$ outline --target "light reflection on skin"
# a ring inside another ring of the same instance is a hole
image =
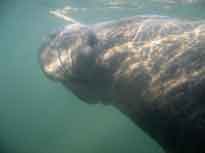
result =
[[[164,90],[163,93],[164,94],[172,89],[177,86],[179,86],[184,83],[192,77],[196,77],[204,72],[204,70],[200,69],[193,70],[191,73],[178,73],[181,74],[176,76],[169,80],[162,82],[160,81],[163,74],[166,73],[168,66],[185,54],[192,50],[197,43],[200,37],[205,40],[205,34],[204,27],[200,26],[197,26],[189,31],[178,34],[172,34],[164,37],[159,35],[153,39],[147,41],[143,41],[139,42],[135,41],[137,38],[141,34],[140,33],[144,32],[144,28],[145,24],[141,24],[133,40],[108,49],[101,58],[101,62],[106,65],[110,62],[113,57],[123,52],[128,52],[129,56],[122,61],[121,65],[115,75],[115,77],[123,77],[118,74],[120,74],[128,77],[125,78],[131,78],[139,67],[143,66],[148,73],[149,73],[152,79],[151,86],[152,93],[157,93],[158,97],[160,92],[161,95],[162,93],[161,91],[157,92],[159,90],[159,86],[162,85]],[[156,61],[155,59],[159,58],[160,56],[164,58],[166,57],[166,51],[170,51],[166,48],[171,46],[174,45],[174,51],[170,50],[173,54],[172,58],[167,56],[167,61],[161,67],[158,73],[154,74],[152,73],[153,67]],[[169,30],[170,26],[176,26],[177,28],[177,23],[168,22],[161,27],[161,31],[158,33],[163,33],[164,31]],[[147,53],[146,55],[145,50],[149,50]],[[124,35],[130,35],[125,33],[124,33]],[[121,69],[125,67],[125,69]]]

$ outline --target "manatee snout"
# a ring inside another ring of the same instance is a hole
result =
[[[85,79],[89,77],[88,71],[91,67],[93,63],[94,56],[93,51],[94,53],[94,44],[95,46],[97,41],[94,34],[95,33],[90,30],[90,28],[82,25],[76,24],[72,24],[74,25],[67,26],[52,35],[49,39],[43,46],[40,51],[40,61],[43,72],[51,79],[53,80],[57,80],[61,81],[81,76]]]
[[[96,77],[95,73],[99,74],[100,73],[96,63],[97,56],[98,56],[100,51],[98,47],[98,41],[94,31],[90,27],[78,24],[74,24],[65,27],[59,31],[51,35],[48,41],[42,45],[40,52],[40,61],[42,70],[49,79],[61,82],[65,86],[74,93],[77,97],[86,102],[91,103],[99,101],[99,98],[103,92],[104,88],[100,88],[99,83],[104,84],[97,80],[100,76]]]

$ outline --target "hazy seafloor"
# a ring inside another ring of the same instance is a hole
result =
[[[187,3],[183,1],[178,3],[173,0],[74,0],[0,0],[0,7],[0,69],[0,152],[3,153],[163,153],[163,150],[141,130],[137,127],[126,117],[115,109],[108,106],[98,105],[87,105],[79,100],[67,90],[58,83],[52,82],[46,78],[40,69],[38,58],[38,49],[48,34],[58,28],[68,24],[67,22],[52,16],[48,12],[51,10],[60,9],[67,6],[68,14],[77,20],[85,24],[89,24],[140,14],[155,14],[188,19],[205,19],[205,3]]]

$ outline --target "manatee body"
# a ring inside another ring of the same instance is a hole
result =
[[[65,27],[51,36],[47,43],[44,44],[40,52],[40,59],[43,72],[51,79],[59,81],[83,101],[87,103],[101,103],[111,105],[115,107],[128,116],[139,126],[162,146],[167,153],[205,153],[205,24],[202,22],[178,20],[166,17],[154,16],[136,16],[115,21],[107,22],[88,26],[76,24]]]

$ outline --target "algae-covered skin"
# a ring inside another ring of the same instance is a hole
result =
[[[152,16],[134,16],[136,17],[125,18],[117,21],[113,21],[89,25],[73,24],[64,28],[52,35],[50,39],[42,47],[40,53],[40,60],[43,72],[51,79],[61,82],[65,86],[84,102],[89,103],[100,103],[112,105],[124,113],[161,145],[167,153],[205,153],[205,42],[205,24],[201,22],[173,19],[168,17]]]

